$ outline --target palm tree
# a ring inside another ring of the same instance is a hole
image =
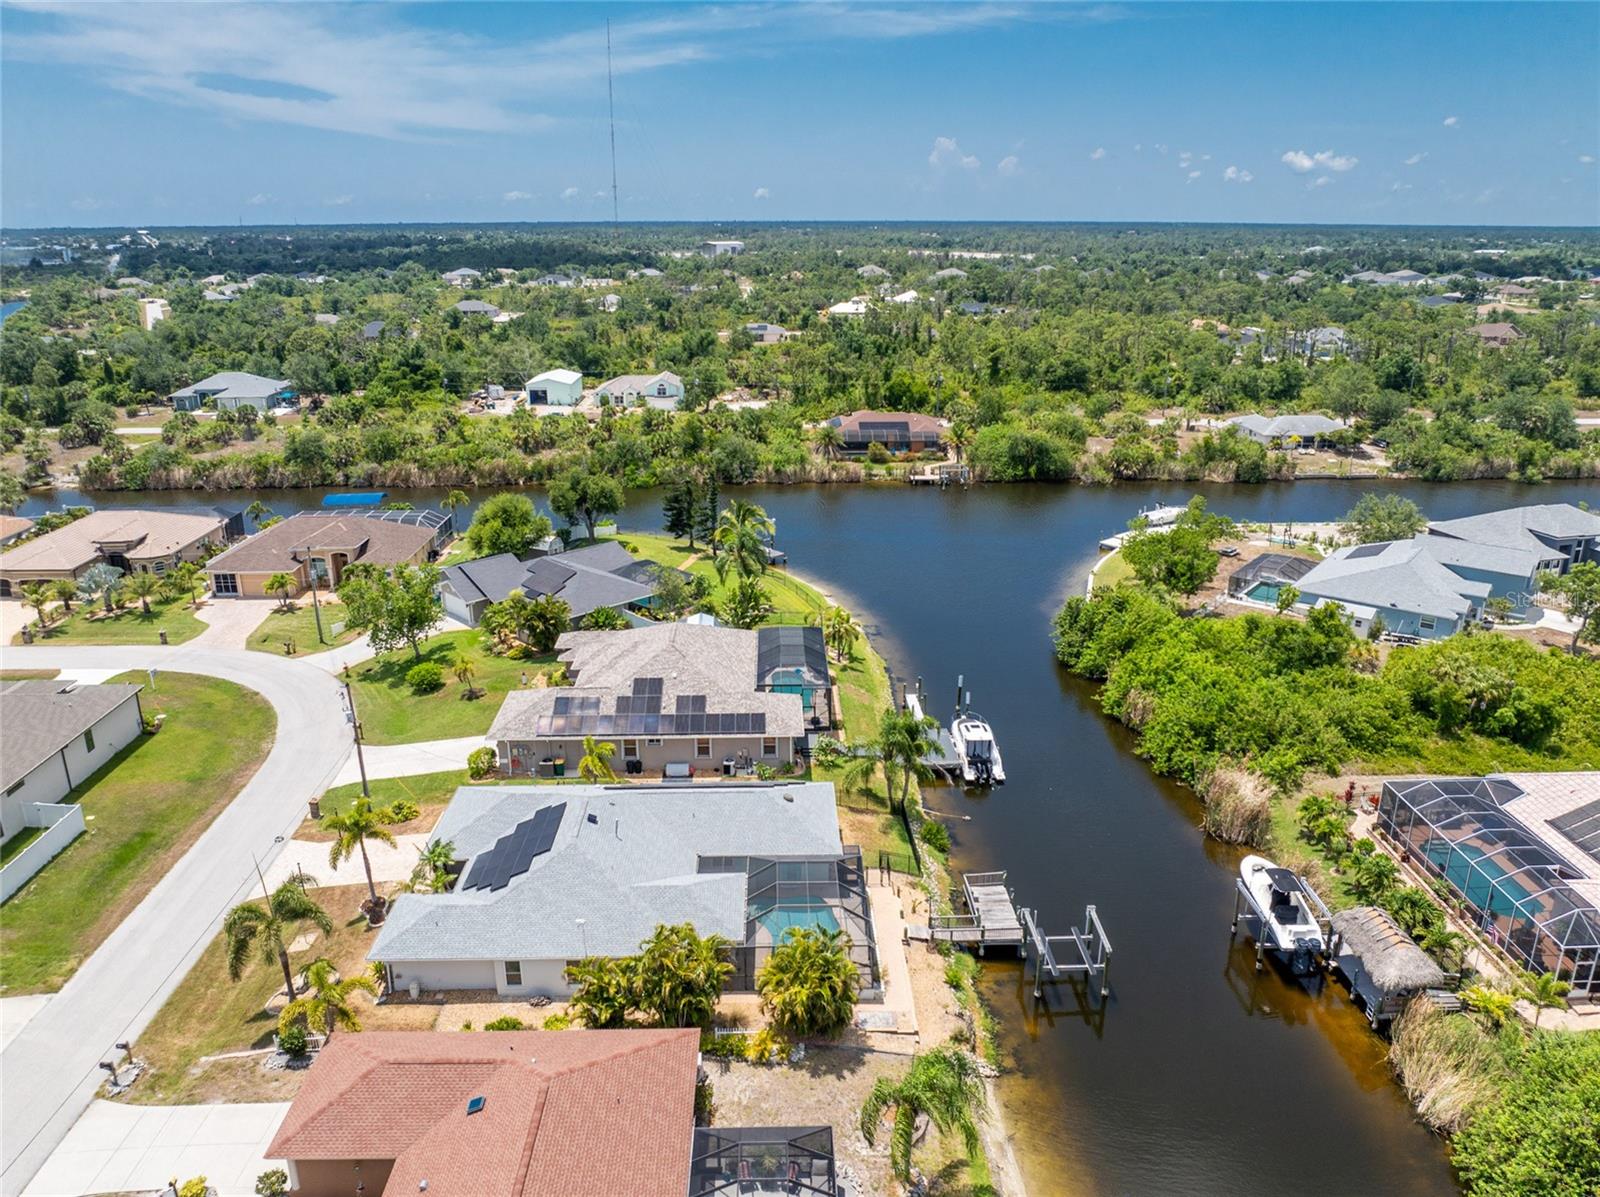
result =
[[[478,673],[477,667],[470,655],[464,653],[455,658],[451,666],[453,674],[466,690],[465,697],[469,700],[476,698],[479,692],[475,688],[474,683]]]
[[[127,593],[140,601],[143,614],[148,616],[150,612],[150,599],[161,591],[161,581],[157,575],[147,572],[140,572],[130,575],[125,584]]]
[[[306,988],[302,996],[292,999],[279,1014],[279,1034],[283,1033],[296,1022],[303,1020],[308,1030],[315,1030],[315,1024],[321,1023],[324,1035],[331,1036],[336,1026],[352,1032],[361,1031],[361,1025],[350,1000],[357,991],[377,996],[378,987],[371,974],[361,973],[346,979],[340,979],[332,962],[325,958],[319,958],[307,966],[305,973]]]
[[[457,509],[466,505],[470,502],[469,497],[462,491],[458,489],[453,489],[445,496],[440,505],[446,513],[453,515]]]
[[[123,574],[123,570],[102,561],[91,566],[77,580],[78,595],[87,603],[91,602],[97,597],[103,597],[105,611],[109,614],[111,610],[111,592]]]
[[[1456,966],[1448,971],[1459,972],[1468,947],[1468,941],[1463,935],[1450,929],[1443,921],[1439,920],[1424,929],[1418,944],[1439,962],[1442,967],[1452,963]]]
[[[585,736],[583,744],[584,752],[577,767],[581,779],[592,782],[615,782],[616,775],[610,763],[616,752],[614,743],[597,741],[593,736]]]
[[[976,1059],[955,1046],[943,1046],[915,1057],[909,1070],[898,1082],[880,1076],[861,1111],[859,1128],[869,1144],[874,1144],[882,1117],[891,1106],[895,1111],[889,1146],[890,1163],[895,1175],[904,1182],[910,1182],[912,1149],[918,1115],[926,1115],[942,1133],[960,1133],[970,1154],[979,1146],[977,1122],[985,1108],[985,1091]]]
[[[812,431],[812,440],[825,457],[832,459],[836,458],[843,444],[843,438],[842,433],[838,427],[830,423],[825,422]]]
[[[46,608],[53,599],[52,587],[41,583],[30,583],[22,586],[21,593],[23,602],[34,609],[41,627],[47,626]]]
[[[1534,1025],[1537,1029],[1543,1008],[1565,1008],[1565,999],[1571,988],[1571,984],[1558,978],[1556,974],[1548,972],[1537,974],[1529,972],[1522,975],[1519,993],[1535,1007]]]
[[[49,583],[48,589],[50,597],[60,602],[65,613],[71,614],[72,603],[78,596],[78,588],[75,580],[63,578]]]
[[[825,615],[823,621],[824,639],[828,646],[834,650],[838,660],[842,663],[853,646],[859,632],[859,628],[851,612],[841,607],[832,607]]]
[[[858,972],[848,953],[849,941],[842,929],[790,927],[759,972],[755,983],[764,1007],[779,1028],[801,1036],[831,1033],[849,1024],[854,1011],[859,983]]]
[[[262,501],[258,499],[252,502],[245,510],[244,514],[250,518],[257,526],[259,531],[263,520],[271,514],[270,508]]]
[[[278,572],[271,575],[262,586],[263,592],[269,595],[278,595],[280,609],[288,610],[288,595],[295,585],[294,579],[288,574],[283,572]]]
[[[845,785],[861,793],[869,787],[879,764],[884,769],[886,784],[892,787],[894,775],[898,775],[900,784],[900,804],[905,804],[913,777],[920,781],[932,780],[933,774],[925,759],[938,748],[928,734],[937,724],[931,717],[918,718],[908,712],[888,710],[883,713],[877,738],[859,748],[856,756],[846,770]]]
[[[440,893],[447,892],[454,880],[455,849],[452,841],[437,841],[418,848],[418,862],[404,888],[405,892],[424,893]]]
[[[289,928],[307,921],[329,935],[334,927],[327,914],[295,883],[287,881],[267,897],[265,906],[250,901],[234,907],[225,918],[223,929],[227,947],[227,966],[231,979],[238,981],[252,952],[265,963],[278,962],[283,970],[287,995],[292,1002],[296,994],[286,943]]]
[[[348,811],[324,816],[321,827],[336,836],[329,853],[330,867],[335,868],[359,850],[364,866],[369,892],[368,912],[376,912],[381,906],[375,887],[365,841],[370,838],[394,847],[396,839],[386,826],[398,822],[391,807],[376,808],[369,797],[364,796],[355,800]]]
[[[973,432],[970,426],[965,424],[953,424],[946,434],[946,439],[954,453],[957,464],[962,462],[965,449],[970,445],[973,439]]]
[[[1353,871],[1351,888],[1357,897],[1364,901],[1382,905],[1382,899],[1392,890],[1398,879],[1398,870],[1392,859],[1379,853],[1369,853],[1358,860]]]
[[[725,579],[730,567],[739,578],[749,578],[764,572],[767,567],[767,546],[775,534],[775,524],[762,507],[743,500],[733,500],[720,514],[712,539],[718,551],[714,563],[720,579]]]

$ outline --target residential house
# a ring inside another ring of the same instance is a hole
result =
[[[7,549],[0,557],[0,597],[15,597],[29,583],[80,578],[92,565],[107,563],[123,571],[163,574],[182,561],[201,561],[210,549],[226,542],[230,517],[218,513],[165,510],[111,509],[92,512],[55,530]]]
[[[1538,559],[1538,569],[1564,573],[1574,564],[1586,561],[1600,562],[1600,513],[1585,510],[1572,504],[1563,503],[1524,506],[1455,519],[1430,522],[1427,535],[1527,551]]]
[[[699,1031],[677,1028],[498,1032],[371,1031],[334,1037],[319,1053],[266,1152],[267,1162],[283,1161],[294,1197],[584,1197],[615,1194],[631,1197],[732,1197],[743,1192],[833,1195],[838,1191],[831,1127],[696,1127]]]
[[[778,325],[764,322],[752,322],[744,325],[744,329],[759,344],[768,344],[784,342],[798,335]]]
[[[363,326],[360,336],[363,341],[372,342],[380,340],[384,332],[386,325],[383,320],[373,320]]]
[[[335,514],[312,512],[296,514],[262,530],[207,562],[206,572],[213,594],[218,597],[264,597],[266,583],[274,574],[287,574],[293,582],[291,596],[316,583],[318,590],[337,588],[348,565],[363,563],[389,569],[402,564],[422,564],[431,559],[451,530],[451,517],[430,511],[357,510]]]
[[[868,299],[862,295],[832,305],[825,310],[825,315],[833,317],[857,317],[864,316],[868,309]]]
[[[322,326],[331,327],[336,326],[340,321],[340,315],[333,313],[318,313],[313,315],[313,322]]]
[[[839,430],[842,440],[840,451],[848,455],[865,454],[873,443],[881,444],[892,453],[917,452],[941,449],[946,425],[940,419],[920,413],[868,411],[864,410],[830,418],[825,423]]]
[[[34,521],[28,518],[0,512],[0,546],[7,545],[29,531],[34,527]]]
[[[1482,617],[1484,605],[1495,589],[1490,582],[1470,579],[1457,573],[1435,558],[1421,538],[1410,540],[1365,544],[1337,550],[1298,580],[1301,606],[1312,607],[1324,602],[1340,603],[1357,633],[1367,633],[1379,618],[1386,633],[1432,640],[1449,636]]]
[[[581,402],[583,395],[583,376],[579,371],[562,368],[555,368],[543,372],[526,381],[524,387],[527,403],[535,405],[574,406]]]
[[[885,278],[891,276],[889,271],[875,264],[867,264],[858,268],[856,272],[860,277],[867,278]]]
[[[958,312],[968,316],[981,316],[997,310],[987,303],[978,301],[968,301],[959,305]]]
[[[509,693],[490,731],[504,775],[516,776],[552,775],[554,762],[563,756],[576,765],[585,736],[592,735],[617,743],[617,772],[683,775],[692,773],[748,771],[758,764],[786,765],[807,751],[806,735],[831,723],[831,675],[800,647],[783,646],[775,630],[747,630],[676,623],[655,623],[623,631],[565,633],[557,643],[558,658],[566,664],[571,686]]]
[[[968,278],[967,272],[955,267],[949,267],[940,270],[929,276],[931,282],[949,281]]]
[[[463,287],[474,285],[482,276],[481,271],[468,267],[463,267],[444,273],[440,276],[443,281],[452,286]]]
[[[1335,326],[1327,326],[1290,334],[1286,341],[1286,351],[1295,355],[1318,360],[1329,360],[1350,354],[1350,344],[1345,330]]]
[[[169,317],[171,313],[168,301],[162,298],[146,298],[138,300],[141,326],[145,331],[151,331],[156,323]]]
[[[429,840],[452,845],[459,879],[451,892],[400,894],[367,956],[382,967],[392,991],[476,991],[513,998],[570,996],[566,966],[583,958],[632,956],[659,925],[690,923],[701,936],[718,934],[731,941],[734,970],[725,991],[747,993],[777,940],[792,926],[838,928],[847,932],[863,999],[881,999],[874,930],[865,892],[859,849],[841,844],[834,789],[830,783],[792,782],[701,785],[465,786],[456,791]]]
[[[274,380],[251,373],[238,371],[225,371],[210,376],[169,395],[175,410],[192,412],[201,409],[208,399],[216,410],[238,411],[246,406],[261,412],[297,407],[298,399],[290,381],[282,379]]]
[[[1458,292],[1453,292],[1440,295],[1423,297],[1418,300],[1419,305],[1426,308],[1436,308],[1457,305],[1464,301],[1464,295]]]
[[[1252,440],[1269,447],[1285,447],[1305,444],[1316,445],[1330,433],[1342,431],[1347,427],[1345,422],[1316,413],[1296,414],[1268,417],[1255,412],[1230,419],[1226,423],[1236,427]]]
[[[738,240],[710,240],[700,243],[699,252],[706,257],[714,257],[739,254],[743,252],[745,247],[743,242]]]
[[[544,287],[556,287],[565,288],[575,286],[576,280],[572,277],[554,273],[547,273],[534,279],[532,285]]]
[[[60,680],[18,680],[0,683],[0,722],[5,732],[0,738],[0,841],[7,840],[25,828],[50,825],[32,806],[58,804],[143,732],[143,718],[138,696],[142,687],[135,684],[80,685]]]
[[[622,545],[612,540],[577,549],[523,560],[508,552],[463,562],[443,569],[440,582],[440,597],[447,615],[470,626],[477,626],[487,605],[504,600],[514,588],[531,598],[552,596],[568,604],[574,625],[599,608],[612,608],[625,615],[648,610],[653,600],[662,566],[634,558]],[[629,616],[634,623],[643,622],[643,617],[636,614]]]
[[[666,411],[676,411],[685,395],[684,383],[678,375],[668,370],[651,375],[633,374],[616,377],[602,384],[596,392],[596,397],[601,403],[624,407],[642,405]]]
[[[919,293],[915,289],[910,289],[887,297],[887,302],[903,305],[907,305],[915,303],[920,299]]]
[[[500,314],[500,309],[494,305],[476,300],[462,300],[453,305],[454,310],[464,315],[481,315],[493,318]]]
[[[1478,338],[1484,348],[1500,349],[1510,347],[1522,339],[1522,335],[1516,325],[1505,322],[1494,322],[1481,324],[1468,329],[1469,333]]]
[[[1534,289],[1514,283],[1508,283],[1499,287],[1496,292],[1498,299],[1508,303],[1520,303],[1528,301],[1535,297],[1537,293]]]

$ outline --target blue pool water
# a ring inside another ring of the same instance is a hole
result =
[[[1497,861],[1484,855],[1480,848],[1470,844],[1431,845],[1427,854],[1453,886],[1478,909],[1492,915],[1518,916],[1524,912],[1516,904],[1525,901],[1531,896],[1521,885],[1509,879],[1510,875]]]
[[[1266,582],[1259,582],[1246,591],[1246,597],[1260,602],[1272,604],[1277,601],[1281,588],[1278,583]]]
[[[811,901],[797,900],[773,908],[756,916],[758,921],[771,937],[774,943],[779,943],[790,928],[816,929],[826,931],[839,931],[839,924],[833,910],[826,902],[818,900]]]

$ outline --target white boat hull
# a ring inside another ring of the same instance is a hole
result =
[[[960,762],[963,781],[975,785],[1002,784],[1006,781],[1002,757],[987,722],[970,715],[956,717],[950,728],[952,745]]]
[[[1240,863],[1240,877],[1255,906],[1260,937],[1268,947],[1285,954],[1320,953],[1327,947],[1323,931],[1297,876],[1259,855],[1248,855]]]

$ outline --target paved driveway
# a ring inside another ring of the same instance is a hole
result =
[[[465,769],[469,753],[488,744],[486,737],[480,736],[394,745],[364,745],[364,762],[368,779],[403,777],[439,772]],[[342,785],[360,781],[360,764],[352,752],[337,777],[336,784]]]
[[[224,599],[210,599],[194,612],[197,618],[207,625],[206,630],[189,642],[190,646],[212,649],[245,649],[250,636],[279,604],[272,599],[228,598]]]
[[[80,1195],[161,1189],[175,1176],[180,1182],[201,1174],[224,1197],[244,1197],[254,1193],[255,1178],[270,1167],[281,1167],[281,1161],[267,1161],[263,1156],[290,1103],[179,1106],[139,1106],[96,1100],[43,1165],[25,1191],[25,1197],[76,1197]]]
[[[18,1195],[90,1102],[103,1076],[97,1062],[112,1057],[115,1041],[135,1040],[217,931],[227,909],[256,887],[254,859],[269,868],[302,820],[309,800],[326,790],[352,750],[337,683],[324,672],[293,660],[245,651],[190,646],[52,647],[5,648],[2,659],[7,668],[59,668],[68,674],[86,668],[185,670],[225,678],[257,691],[273,705],[278,718],[277,738],[263,766],[183,857],[40,1012],[0,1051],[0,1146],[4,1163],[0,1193]]]

